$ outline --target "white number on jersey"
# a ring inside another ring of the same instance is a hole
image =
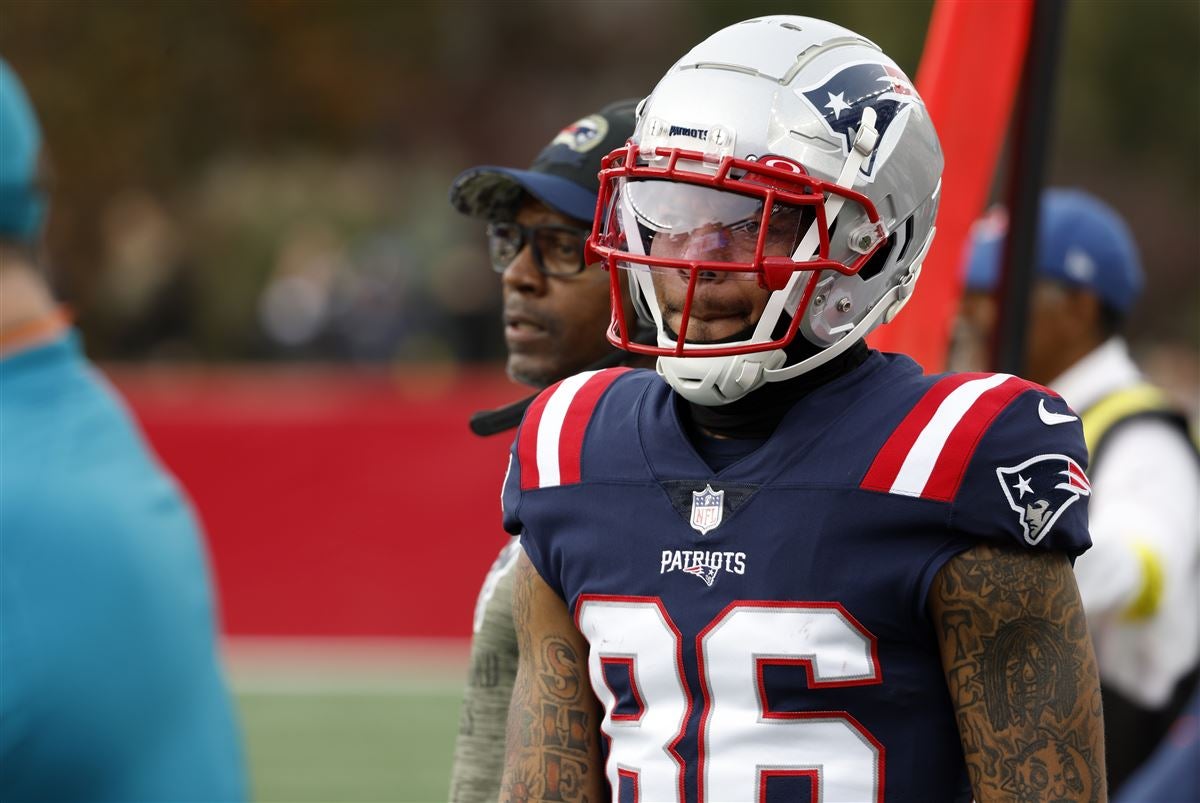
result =
[[[810,689],[881,683],[874,638],[837,603],[740,602],[732,603],[700,632],[697,647],[703,704],[698,768],[700,801],[759,801],[769,777],[808,777],[816,801],[882,801],[884,762],[883,747],[849,714],[828,711],[809,713],[771,710],[764,684],[764,666],[789,665],[805,668]],[[683,672],[681,635],[658,598],[581,596],[577,612],[579,628],[590,643],[589,668],[592,685],[606,712],[601,728],[611,739],[606,774],[615,791],[621,776],[634,777],[640,800],[682,801],[683,759],[673,751],[684,732],[692,701]],[[603,669],[609,663],[626,665],[638,712],[615,714],[616,698]]]

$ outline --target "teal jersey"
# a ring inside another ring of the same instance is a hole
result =
[[[206,559],[195,518],[172,477],[160,467],[117,395],[84,358],[77,335],[73,334],[0,359],[0,799],[17,801],[240,801],[246,797],[242,749],[231,700],[218,665],[213,601]]]

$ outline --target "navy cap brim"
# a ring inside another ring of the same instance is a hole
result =
[[[598,196],[572,181],[551,174],[496,166],[481,166],[468,169],[459,175],[451,186],[449,200],[456,209],[464,214],[489,220],[514,216],[523,191],[557,212],[585,223],[591,223]]]

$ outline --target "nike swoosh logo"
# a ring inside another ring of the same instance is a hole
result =
[[[1078,420],[1078,417],[1074,415],[1053,413],[1049,411],[1045,408],[1045,399],[1039,399],[1038,413],[1040,418],[1043,423],[1049,426],[1066,423]]]

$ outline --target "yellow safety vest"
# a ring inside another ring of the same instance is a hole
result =
[[[1112,392],[1085,410],[1081,415],[1085,440],[1093,466],[1100,446],[1116,425],[1148,415],[1159,416],[1177,420],[1183,419],[1178,410],[1161,390],[1145,382]]]
[[[1089,471],[1094,471],[1108,437],[1122,424],[1145,417],[1163,418],[1181,427],[1186,436],[1188,432],[1186,419],[1162,391],[1151,385],[1142,383],[1110,393],[1081,413],[1081,422],[1090,459]],[[1157,611],[1162,598],[1164,574],[1160,556],[1146,544],[1134,542],[1142,567],[1143,587],[1138,596],[1124,612],[1124,618],[1131,620],[1148,618]],[[1193,435],[1188,439],[1195,449],[1196,443]]]

